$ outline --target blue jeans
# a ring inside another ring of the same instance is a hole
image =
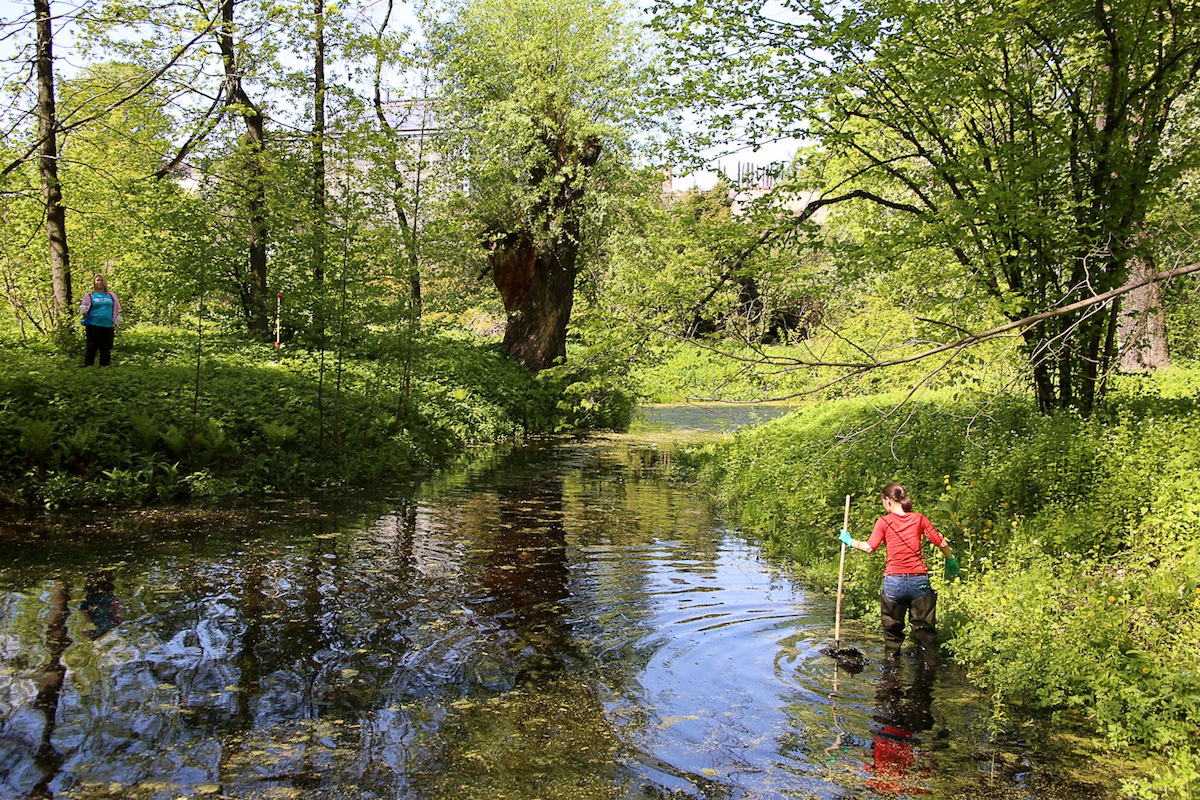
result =
[[[933,593],[928,575],[887,575],[883,577],[882,591],[883,597],[893,604],[908,606],[915,599]]]
[[[937,651],[936,622],[936,592],[932,589],[927,575],[889,575],[884,577],[880,598],[881,619],[885,642],[885,652],[892,654],[898,653],[903,642],[906,616],[913,629],[913,637],[918,644],[923,658],[931,662],[935,660]]]

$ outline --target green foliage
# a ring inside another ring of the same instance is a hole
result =
[[[1173,358],[1182,358],[1193,360],[1200,358],[1200,282],[1193,276],[1187,276],[1174,282],[1166,291],[1163,303],[1165,312],[1169,350]]]
[[[902,395],[849,399],[814,405],[691,455],[707,485],[735,512],[744,527],[765,537],[772,548],[804,564],[826,586],[836,574],[836,542],[845,494],[854,495],[850,530],[864,539],[879,513],[878,491],[889,480],[903,481],[917,504],[950,539],[963,568],[961,581],[950,584],[936,573],[942,629],[950,650],[982,682],[995,688],[997,700],[1085,720],[1115,747],[1135,746],[1162,756],[1156,773],[1127,787],[1143,796],[1191,797],[1196,790],[1196,722],[1200,717],[1200,548],[1200,409],[1194,400],[1198,370],[1177,367],[1163,374],[1118,379],[1111,402],[1090,421],[1068,413],[1044,417],[1028,402],[996,398],[975,406],[945,395],[924,396],[920,405],[901,405]],[[856,555],[848,560],[848,607],[853,613],[872,614],[883,560]]]
[[[40,462],[44,460],[51,448],[53,441],[54,427],[52,422],[39,420],[23,420],[17,422],[16,427],[19,435],[18,442],[22,454],[34,461]]]
[[[871,272],[897,292],[908,292],[913,311],[929,304],[946,331],[972,329],[974,311],[983,307],[1016,321],[1121,286],[1137,261],[1153,262],[1186,238],[1163,225],[1158,206],[1196,162],[1194,111],[1186,107],[1194,94],[1200,19],[1165,13],[1159,0],[1097,6],[1078,0],[1037,6],[1018,0],[980,5],[947,0],[934,3],[843,3],[832,0],[783,0],[769,7],[726,0],[665,0],[655,5],[654,27],[663,35],[671,79],[662,89],[703,118],[701,144],[720,138],[763,143],[784,134],[816,143],[802,155],[789,190],[815,192],[830,207],[831,247],[841,284],[854,283]],[[1116,340],[1107,334],[1112,307],[1098,305],[1059,314],[1020,331],[1036,378],[1031,384],[1043,410],[1076,408],[1089,415],[1106,386],[1094,364],[1115,358]],[[1112,30],[1130,31],[1113,47]]]
[[[0,369],[0,455],[5,463],[2,502],[54,507],[100,502],[123,505],[188,497],[216,498],[277,492],[301,492],[388,480],[470,445],[552,430],[556,426],[555,394],[495,350],[460,336],[432,335],[419,340],[409,403],[402,408],[398,384],[387,363],[360,357],[322,361],[319,353],[292,350],[277,362],[272,348],[209,335],[197,375],[194,339],[187,334],[142,328],[119,334],[112,368],[86,368],[34,346],[12,347]]]
[[[1200,549],[1186,551],[1154,544],[1117,560],[1085,556],[1053,556],[1035,539],[1024,537],[1007,549],[1001,559],[986,564],[970,583],[942,590],[942,603],[962,622],[950,647],[955,656],[969,665],[976,677],[996,687],[1005,699],[1087,720],[1116,747],[1136,745],[1166,756],[1156,777],[1140,782],[1152,797],[1191,797],[1195,790],[1196,720],[1200,718],[1200,675],[1195,660],[1200,634]]]
[[[637,28],[627,21],[623,4],[606,0],[573,0],[551,3],[540,0],[473,0],[451,4],[452,17],[429,31],[441,77],[447,127],[459,134],[446,144],[461,149],[471,188],[471,211],[495,239],[518,231],[531,233],[539,244],[557,240],[571,231],[570,220],[592,212],[604,194],[620,188],[616,179],[627,170],[629,138],[637,121],[641,53]],[[599,160],[589,154],[593,149],[603,155]]]

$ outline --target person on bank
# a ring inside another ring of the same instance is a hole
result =
[[[872,554],[882,545],[886,547],[886,560],[880,600],[881,619],[887,656],[897,655],[904,640],[906,614],[912,629],[912,635],[926,660],[935,660],[937,652],[936,621],[936,591],[931,587],[927,568],[921,553],[922,543],[925,538],[941,551],[946,560],[945,574],[950,580],[957,576],[959,567],[949,544],[924,515],[913,511],[913,504],[903,485],[893,482],[882,488],[881,499],[885,514],[878,519],[867,541],[854,540],[847,530],[841,530],[839,538],[844,545]]]
[[[99,353],[99,366],[110,366],[115,326],[121,322],[121,307],[116,295],[109,290],[104,275],[96,274],[93,280],[93,290],[83,296],[79,309],[86,332],[85,366],[93,366]]]

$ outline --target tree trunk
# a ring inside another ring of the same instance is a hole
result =
[[[46,217],[45,225],[49,243],[50,263],[56,325],[70,314],[73,302],[65,214],[57,167],[57,137],[58,123],[55,104],[53,66],[53,32],[49,0],[34,0],[37,36],[37,50],[36,63],[38,90],[39,166]]]
[[[540,245],[532,229],[509,231],[496,239],[489,257],[495,283],[500,292],[508,315],[503,345],[510,355],[532,372],[537,373],[566,358],[566,337],[572,311],[582,224],[584,189],[571,172],[585,173],[598,162],[602,152],[602,142],[591,138],[574,145],[562,140],[555,132],[545,131],[541,142],[552,161],[549,167],[540,166],[531,172],[530,185],[540,186],[550,174],[556,176],[557,190],[545,200],[534,219],[560,220],[560,227],[553,237],[544,237]]]
[[[242,85],[233,37],[235,0],[221,0],[222,23],[217,37],[224,64],[227,108],[234,108],[243,119],[246,130],[245,136],[247,177],[248,241],[249,280],[243,283],[241,299],[249,331],[267,339],[270,330],[267,297],[268,246],[269,230],[267,215],[265,168],[263,162],[263,153],[265,146],[265,117],[260,108],[251,102]]]
[[[514,233],[499,242],[490,255],[494,281],[499,289],[508,314],[503,346],[519,363],[535,373],[554,365],[556,360],[566,358],[566,335],[573,304],[576,272],[577,246],[573,239],[563,239],[540,250],[527,233]]]
[[[1161,370],[1170,366],[1166,335],[1166,325],[1162,299],[1162,290],[1159,282],[1153,282],[1132,291],[1123,299],[1118,326],[1118,337],[1120,345],[1120,368],[1128,372]],[[1139,257],[1131,262],[1131,280],[1149,278],[1154,272],[1153,264]]]
[[[312,200],[314,232],[312,260],[312,272],[314,281],[319,284],[324,282],[325,262],[326,187],[325,132],[325,96],[326,90],[325,75],[324,0],[314,0],[315,29],[314,56],[314,76],[313,173]]]
[[[248,137],[252,144],[250,168],[252,179],[249,184],[250,195],[248,205],[250,234],[248,243],[250,274],[250,285],[248,330],[265,338],[269,338],[270,328],[267,298],[268,292],[267,284],[268,266],[267,248],[269,233],[266,211],[266,194],[261,142],[264,133],[262,114],[256,114],[254,120],[247,118]]]
[[[1078,365],[1077,410],[1085,417],[1090,417],[1103,397],[1104,375],[1101,366],[1110,361],[1108,354],[1101,349],[1105,342],[1105,334],[1108,328],[1108,321],[1114,310],[1107,308],[1103,311],[1098,313],[1084,324],[1080,332],[1082,340],[1082,354],[1075,357]]]

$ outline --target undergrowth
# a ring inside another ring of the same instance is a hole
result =
[[[221,498],[310,491],[393,480],[470,445],[553,431],[561,422],[562,386],[534,378],[494,348],[460,335],[433,333],[416,342],[408,393],[399,361],[367,351],[349,355],[290,348],[282,350],[232,337],[206,336],[199,349],[193,333],[141,327],[119,334],[111,368],[83,368],[78,354],[61,355],[42,344],[7,347],[0,371],[0,503],[52,508],[100,503],[120,506],[182,498]]]
[[[1193,400],[1200,370],[1179,368],[1159,376],[1123,378],[1104,410],[1088,421],[1067,413],[1046,417],[1022,399],[1006,398],[972,406],[947,394],[929,393],[917,405],[901,404],[901,396],[856,398],[815,404],[766,425],[689,454],[701,478],[732,511],[744,529],[763,537],[768,547],[805,565],[815,581],[829,586],[835,578],[844,496],[853,495],[851,531],[863,539],[882,510],[877,497],[882,486],[893,479],[905,484],[918,505],[950,539],[963,566],[962,578],[950,585],[935,573],[941,631],[947,650],[1006,703],[1087,720],[1114,748],[1137,747],[1153,756],[1158,771],[1126,782],[1123,790],[1136,796],[1190,798],[1200,793],[1197,757],[1200,725],[1200,409]],[[859,555],[847,560],[848,609],[859,615],[874,615],[884,558]]]

